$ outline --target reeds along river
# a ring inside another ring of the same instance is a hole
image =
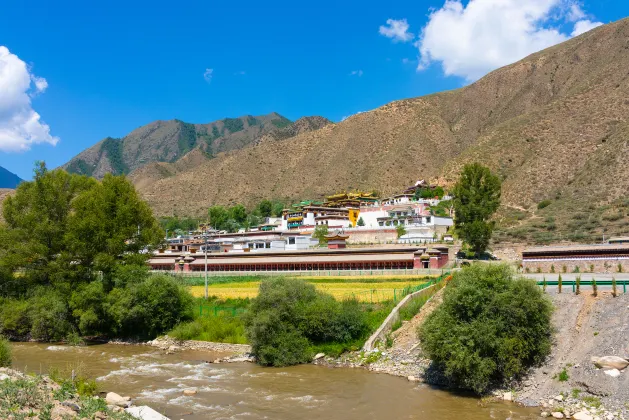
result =
[[[538,417],[538,410],[528,409],[502,403],[494,403],[481,406],[475,398],[460,396],[407,381],[403,378],[371,373],[361,369],[336,369],[307,365],[285,368],[263,368],[250,363],[212,364],[205,362],[226,355],[206,352],[184,352],[168,355],[149,346],[99,345],[76,347],[29,343],[14,343],[13,348],[15,368],[37,373],[46,373],[51,366],[62,370],[76,368],[98,381],[100,389],[131,396],[135,405],[149,405],[172,419],[322,419],[330,420],[367,419],[530,419]],[[195,395],[183,396],[184,389],[197,390]]]

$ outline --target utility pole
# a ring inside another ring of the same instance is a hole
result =
[[[208,268],[207,249],[208,245],[207,228],[206,228],[204,233],[205,245],[205,249],[204,247],[205,253],[205,299],[207,302],[208,296]]]

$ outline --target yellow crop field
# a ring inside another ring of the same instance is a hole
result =
[[[398,297],[402,290],[408,286],[417,286],[424,283],[424,281],[393,281],[389,282],[371,283],[361,282],[333,283],[316,283],[315,287],[320,290],[330,294],[337,299],[345,299],[353,296],[361,301],[368,302],[379,302],[393,299],[394,295]],[[236,282],[232,283],[214,284],[208,286],[208,291],[210,296],[216,296],[221,299],[234,298],[253,298],[257,296],[258,292],[259,282]],[[193,295],[199,297],[204,296],[204,286],[191,286],[190,289]]]

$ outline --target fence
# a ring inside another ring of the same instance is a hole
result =
[[[443,273],[443,269],[406,269],[379,269],[367,270],[363,269],[345,270],[307,270],[285,271],[208,271],[208,277],[238,277],[261,276],[288,276],[292,277],[301,276],[377,276],[392,276],[396,275],[425,276]],[[205,271],[177,272],[170,270],[151,270],[155,273],[168,274],[180,277],[205,277]]]
[[[577,280],[562,280],[562,287],[572,287],[572,292],[576,292],[576,288]],[[628,280],[616,280],[615,282],[618,289],[622,286],[623,294],[627,292],[627,286]],[[597,280],[593,279],[598,287],[603,286],[612,286],[614,281],[612,280]],[[559,283],[558,280],[547,280],[545,282],[547,286],[558,286]],[[580,286],[592,286],[593,280],[580,280]],[[544,280],[540,281],[536,281],[538,286],[544,286]]]

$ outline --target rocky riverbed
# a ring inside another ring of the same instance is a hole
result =
[[[112,392],[108,393],[103,397],[97,396],[82,396],[77,393],[75,388],[67,383],[59,384],[46,375],[36,376],[26,375],[18,371],[6,368],[0,368],[0,419],[20,419],[24,418],[62,420],[74,419],[117,420],[133,420],[137,419],[152,420],[169,420],[148,406],[133,406],[130,398],[120,396]]]

